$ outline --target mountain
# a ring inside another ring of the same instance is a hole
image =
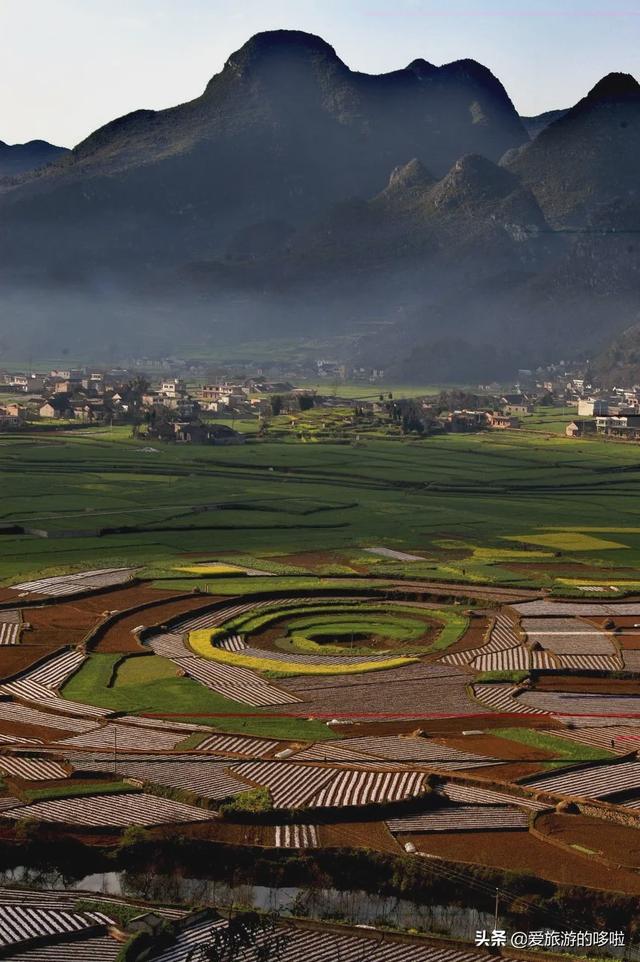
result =
[[[462,154],[476,151],[494,160],[527,136],[503,87],[485,67],[467,59],[438,68],[419,60],[391,74],[372,76],[351,71],[322,39],[292,30],[258,34],[234,54],[197,100],[163,111],[140,110],[100,128],[58,163],[6,190],[0,201],[3,225],[0,248],[20,270],[28,257],[54,272],[73,261],[75,271],[132,270],[131,249],[139,253],[139,264],[164,270],[181,259],[218,255],[237,242],[238,234],[254,224],[276,220],[296,226],[322,214],[330,204],[352,197],[368,197],[383,188],[391,169],[417,155],[439,176]]]
[[[351,71],[323,39],[292,30],[258,34],[235,53],[196,100],[162,111],[140,110],[107,124],[53,164],[0,182],[0,352],[101,354],[114,360],[126,353],[208,353],[254,340],[333,338],[343,360],[370,361],[408,377],[488,378],[584,351],[594,352],[635,321],[640,269],[634,234],[640,211],[635,157],[638,153],[638,84],[627,75],[609,75],[573,108],[552,120],[532,141],[499,80],[472,59],[439,66],[422,59],[380,77]]]
[[[534,116],[520,116],[521,121],[531,140],[535,139],[549,124],[559,119],[567,113],[567,109],[553,109]]]
[[[603,78],[580,102],[548,126],[530,143],[508,153],[504,160],[505,166],[519,177],[534,193],[548,219],[556,227],[584,227],[593,214],[610,205],[632,201],[639,191],[638,159],[640,148],[640,84],[629,74],[613,73]]]
[[[69,152],[67,148],[59,147],[42,140],[34,140],[24,144],[8,145],[0,140],[0,177],[11,177],[34,170],[59,159]]]
[[[623,386],[636,384],[640,383],[640,320],[616,336],[613,340],[605,349],[598,353],[591,363],[590,372],[593,378],[606,387]]]

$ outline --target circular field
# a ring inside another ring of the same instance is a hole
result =
[[[286,638],[280,640],[278,647],[282,647],[282,642],[289,642],[284,646],[302,649],[324,650],[335,655],[341,650],[352,651],[354,647],[365,648],[370,651],[391,650],[410,642],[418,644],[426,642],[429,631],[434,629],[433,623],[429,624],[426,620],[397,613],[371,612],[365,611],[359,612],[315,614],[285,621]]]
[[[460,637],[468,625],[467,617],[453,606],[435,608],[379,599],[318,597],[310,598],[274,600],[235,614],[217,627],[218,638],[212,644],[226,648],[225,635],[240,638],[239,646],[249,647],[255,653],[298,655],[336,661],[341,657],[416,657],[446,648]]]

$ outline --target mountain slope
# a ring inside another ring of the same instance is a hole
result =
[[[553,109],[534,116],[526,116],[520,115],[521,121],[531,139],[532,140],[547,127],[553,122],[559,119],[567,113],[567,109]]]
[[[546,216],[557,226],[584,226],[591,215],[601,207],[633,200],[640,188],[638,161],[640,154],[640,85],[631,75],[614,73],[605,77],[575,106],[547,127],[529,144],[505,157],[504,164],[534,192]]]

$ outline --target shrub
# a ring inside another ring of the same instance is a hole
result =
[[[270,793],[266,788],[261,787],[250,789],[237,795],[234,799],[221,805],[220,810],[224,816],[233,816],[254,813],[269,812],[273,810],[273,802]]]

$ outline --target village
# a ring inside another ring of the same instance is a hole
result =
[[[640,440],[640,385],[615,387],[606,391],[570,370],[520,371],[512,385],[489,384],[471,388],[389,390],[383,384],[384,370],[349,368],[319,359],[312,368],[315,378],[305,372],[274,368],[272,378],[226,369],[210,372],[200,366],[180,372],[180,364],[166,364],[159,373],[150,361],[144,370],[135,362],[128,368],[63,368],[46,371],[0,370],[0,432],[67,430],[99,426],[129,425],[133,438],[201,444],[235,444],[282,436],[300,440],[357,441],[371,433],[381,437],[425,437],[438,434],[509,430],[528,427],[527,417],[539,411],[555,416],[568,438],[603,437]]]

